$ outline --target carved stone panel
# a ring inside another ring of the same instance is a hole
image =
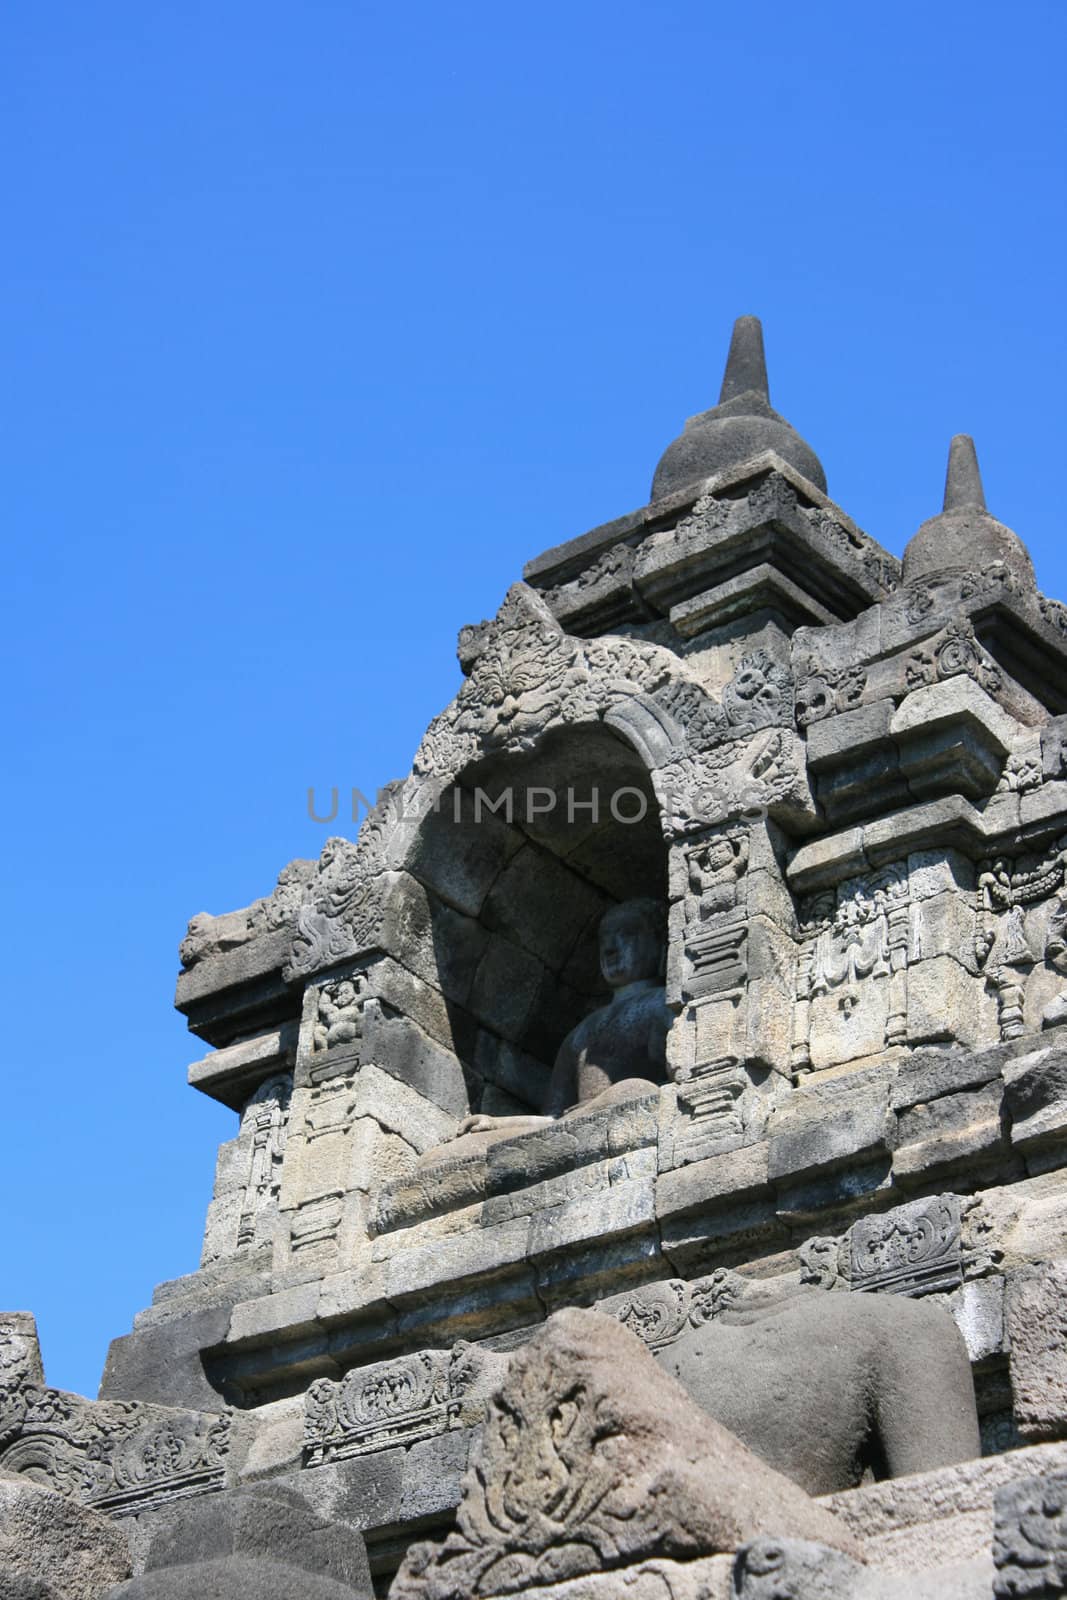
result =
[[[229,1446],[230,1414],[212,1414],[130,1402],[95,1402],[57,1390],[36,1386],[28,1392],[28,1403],[17,1438],[0,1452],[0,1474],[23,1474],[65,1495],[114,1514],[139,1513],[157,1504],[222,1486]]]
[[[862,1218],[850,1229],[850,1283],[853,1291],[887,1291],[913,1297],[958,1287],[963,1278],[960,1205],[957,1196],[947,1195],[920,1200],[882,1214]]]
[[[994,1600],[1050,1600],[1067,1594],[1067,1473],[1027,1478],[1002,1487],[995,1495],[994,1561],[996,1572],[993,1587]]]
[[[451,1350],[426,1351],[349,1372],[341,1382],[321,1378],[311,1385],[305,1400],[304,1461],[307,1466],[411,1444],[475,1419],[484,1401],[487,1381],[507,1363],[461,1341]]]

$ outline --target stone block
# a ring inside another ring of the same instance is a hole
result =
[[[260,1342],[273,1340],[280,1332],[292,1337],[303,1337],[318,1331],[317,1311],[320,1295],[320,1285],[316,1280],[235,1305],[230,1321],[227,1337],[229,1342]]]
[[[612,902],[607,896],[570,870],[551,853],[534,845],[526,845],[504,866],[487,899],[482,917],[483,925],[529,951],[552,970],[559,972],[590,922],[595,922]]]
[[[984,979],[973,974],[951,954],[930,956],[911,965],[907,975],[907,1039],[910,1044],[919,1045],[952,1041],[974,1046],[994,1042],[997,1032],[995,998],[988,994]]]
[[[891,1109],[899,1110],[931,1101],[956,1091],[979,1088],[999,1077],[1006,1053],[998,1047],[982,1051],[956,1050],[949,1053],[938,1051],[917,1052],[899,1066],[895,1080],[890,1091]]]
[[[280,1071],[292,1070],[299,1030],[296,1021],[288,1021],[213,1052],[188,1066],[188,1082],[193,1087],[240,1112],[259,1083]]]
[[[962,672],[945,680],[915,689],[904,698],[891,719],[890,732],[899,745],[901,768],[914,794],[952,793],[978,797],[994,792],[1019,725],[969,676]]]
[[[477,917],[492,886],[509,860],[522,846],[522,835],[482,805],[475,817],[475,797],[465,790],[454,790],[443,799],[439,812],[426,819],[406,860],[407,870],[446,904],[471,917]]]
[[[947,848],[964,854],[980,852],[985,842],[985,833],[980,815],[966,798],[954,794],[891,813],[863,826],[863,850],[871,866],[887,864],[913,852]]]
[[[443,1108],[417,1088],[369,1062],[361,1068],[355,1080],[352,1101],[352,1117],[373,1118],[385,1130],[400,1137],[420,1156],[451,1139],[457,1125],[457,1114]]]
[[[720,627],[736,618],[751,618],[755,612],[772,611],[791,625],[811,623],[831,624],[836,618],[820,601],[776,568],[766,563],[759,563],[672,607],[669,613],[671,624],[684,639],[693,638],[712,627]]]
[[[407,873],[396,873],[386,902],[381,941],[385,950],[427,984],[440,990],[446,998],[462,1006],[467,1006],[476,970],[483,956],[489,935],[474,918],[454,910]]]
[[[25,1476],[7,1477],[0,1474],[0,1600],[100,1600],[131,1574],[130,1550],[124,1530],[110,1519]]]
[[[551,1071],[543,1062],[521,1050],[512,1043],[482,1028],[477,1035],[473,1060],[475,1070],[484,1081],[497,1087],[534,1110],[540,1111],[547,1091]]]
[[[1061,1261],[1021,1270],[1009,1277],[1005,1302],[1005,1323],[1010,1352],[1010,1369],[1014,1416],[1019,1432],[1027,1440],[1056,1439],[1067,1437],[1067,1262]]]
[[[363,1058],[382,1072],[407,1085],[449,1115],[460,1119],[469,1111],[467,1089],[461,1065],[455,1056],[432,1039],[408,1019],[400,1016],[387,1017],[371,1003],[365,1009]]]
[[[794,1180],[828,1171],[843,1164],[857,1164],[888,1154],[890,1131],[888,1097],[894,1074],[893,1067],[875,1067],[813,1082],[797,1090],[773,1109],[768,1123],[770,1178]]]
[[[788,880],[796,892],[805,894],[821,888],[833,886],[844,879],[864,873],[868,865],[863,846],[863,828],[851,827],[835,834],[815,840],[798,848],[790,860],[787,872]]]
[[[963,1166],[969,1168],[977,1160],[988,1162],[1000,1156],[1005,1148],[1001,1116],[1002,1089],[998,1082],[981,1089],[951,1094],[898,1114],[893,1170],[896,1181],[903,1183],[929,1180]]]
[[[537,958],[497,934],[490,938],[475,975],[470,1000],[470,1007],[488,1027],[514,1043],[521,1040],[539,996],[545,968]]]
[[[694,1163],[659,1174],[656,1185],[656,1214],[661,1220],[702,1211],[717,1203],[763,1193],[769,1188],[769,1147],[765,1141],[742,1146]]]
[[[1013,1145],[1024,1150],[1063,1143],[1067,1138],[1067,1047],[1050,1046],[1014,1058],[1004,1064],[1005,1105],[1010,1119],[1010,1137]]]
[[[893,714],[893,701],[887,699],[871,701],[858,707],[813,723],[806,730],[807,759],[812,770],[816,772],[850,763],[863,754],[884,745],[889,739],[890,722]]]
[[[153,1519],[144,1573],[116,1593],[115,1600],[182,1600],[190,1594],[210,1595],[215,1600],[234,1600],[253,1595],[264,1600],[368,1600],[373,1595],[364,1541],[357,1529],[337,1520],[326,1523],[312,1514],[304,1497],[284,1484],[258,1484],[180,1502]]]
[[[651,1233],[655,1230],[655,1173],[650,1169],[644,1176],[612,1184],[606,1191],[588,1193],[583,1197],[532,1214],[529,1220],[528,1254],[533,1261],[544,1255],[588,1242],[600,1248],[618,1236],[641,1230]]]
[[[139,1400],[206,1411],[222,1411],[223,1399],[207,1379],[200,1353],[222,1343],[226,1336],[234,1300],[222,1299],[217,1303],[153,1326],[142,1327],[111,1342],[99,1391],[100,1400]]]
[[[888,1150],[888,1117],[883,1103],[836,1110],[833,1116],[824,1122],[798,1123],[779,1132],[772,1131],[769,1142],[768,1175],[771,1181],[817,1173],[884,1153]]]
[[[1004,1315],[1005,1281],[1002,1276],[965,1283],[944,1298],[944,1304],[954,1319],[967,1347],[968,1355],[972,1365],[987,1361],[1005,1349],[1005,1319]]]

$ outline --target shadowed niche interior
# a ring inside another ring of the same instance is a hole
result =
[[[467,770],[423,824],[410,868],[425,888],[439,986],[445,996],[473,1110],[502,1113],[539,1110],[558,1047],[572,1028],[609,994],[599,970],[597,929],[610,906],[643,895],[666,904],[667,859],[651,784],[640,758],[619,736],[599,725],[557,732],[528,754],[492,758]]]

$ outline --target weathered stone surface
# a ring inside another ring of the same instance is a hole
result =
[[[846,1551],[856,1548],[827,1514],[792,1484],[775,1474],[714,1422],[695,1411],[685,1393],[659,1370],[639,1340],[613,1321],[589,1312],[560,1311],[512,1361],[505,1386],[490,1404],[485,1429],[458,1514],[458,1531],[441,1546],[417,1546],[408,1556],[391,1592],[395,1600],[473,1600],[625,1565],[650,1554],[687,1558],[733,1549],[757,1531],[811,1537]]]
[[[175,1506],[154,1521],[143,1574],[115,1590],[108,1600],[187,1600],[192,1594],[214,1600],[322,1600],[370,1600],[372,1589],[363,1538],[356,1530],[336,1520],[328,1524],[313,1517],[302,1497],[280,1486],[235,1489]]]
[[[993,1589],[995,1600],[1006,1600],[1010,1597],[1025,1597],[1029,1600],[1049,1600],[1067,1593],[1067,1472],[1051,1476],[1029,1478],[1006,1486],[997,1493],[994,1553],[996,1572]]]
[[[815,1495],[829,1493],[858,1483],[874,1435],[890,1476],[919,1471],[976,1456],[980,1450],[972,1384],[966,1354],[956,1329],[941,1308],[891,1295],[837,1295],[812,1289],[790,1292],[737,1279],[738,1295],[707,1321],[687,1328],[657,1358],[701,1406],[777,1469]]]
[[[893,1158],[893,1169],[898,1181],[933,1178],[965,1163],[996,1158],[1004,1146],[1001,1112],[1002,1092],[999,1084],[995,1083],[983,1089],[946,1095],[925,1105],[920,1105],[900,1114],[897,1127],[897,1145]]]
[[[99,1392],[100,1400],[141,1400],[166,1405],[189,1406],[204,1410],[221,1410],[224,1402],[205,1375],[200,1352],[222,1342],[226,1336],[233,1302],[222,1298],[218,1303],[155,1326],[138,1329],[111,1342]]]
[[[129,1547],[121,1527],[99,1513],[78,1504],[42,1484],[23,1477],[6,1477],[0,1470],[0,1600],[98,1600],[131,1573]]]
[[[1067,1261],[1021,1270],[1008,1281],[1005,1311],[1006,1329],[1011,1351],[1011,1379],[1015,1418],[1020,1433],[1027,1439],[1060,1438],[1067,1435]]]

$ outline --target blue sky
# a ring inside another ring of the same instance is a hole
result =
[[[233,1131],[233,1115],[185,1087],[185,1065],[202,1052],[170,1005],[186,918],[248,904],[292,856],[317,854],[326,832],[305,815],[308,784],[375,787],[405,772],[424,726],[455,692],[457,629],[492,612],[528,557],[645,501],[655,461],[689,414],[715,402],[732,318],[752,311],[764,319],[773,401],[822,455],[832,497],[894,553],[939,505],[949,436],[976,435],[991,510],[1028,540],[1044,590],[1067,594],[1058,469],[1064,430],[1064,129],[1061,80],[1067,12],[1061,3],[772,3],[369,4],[59,0],[7,7],[0,28],[5,245],[0,260],[2,506],[8,546],[2,639],[6,693],[5,1224],[0,1252],[0,1306],[37,1312],[50,1382],[94,1394],[110,1337],[125,1332],[155,1283],[195,1268],[217,1143]]]

